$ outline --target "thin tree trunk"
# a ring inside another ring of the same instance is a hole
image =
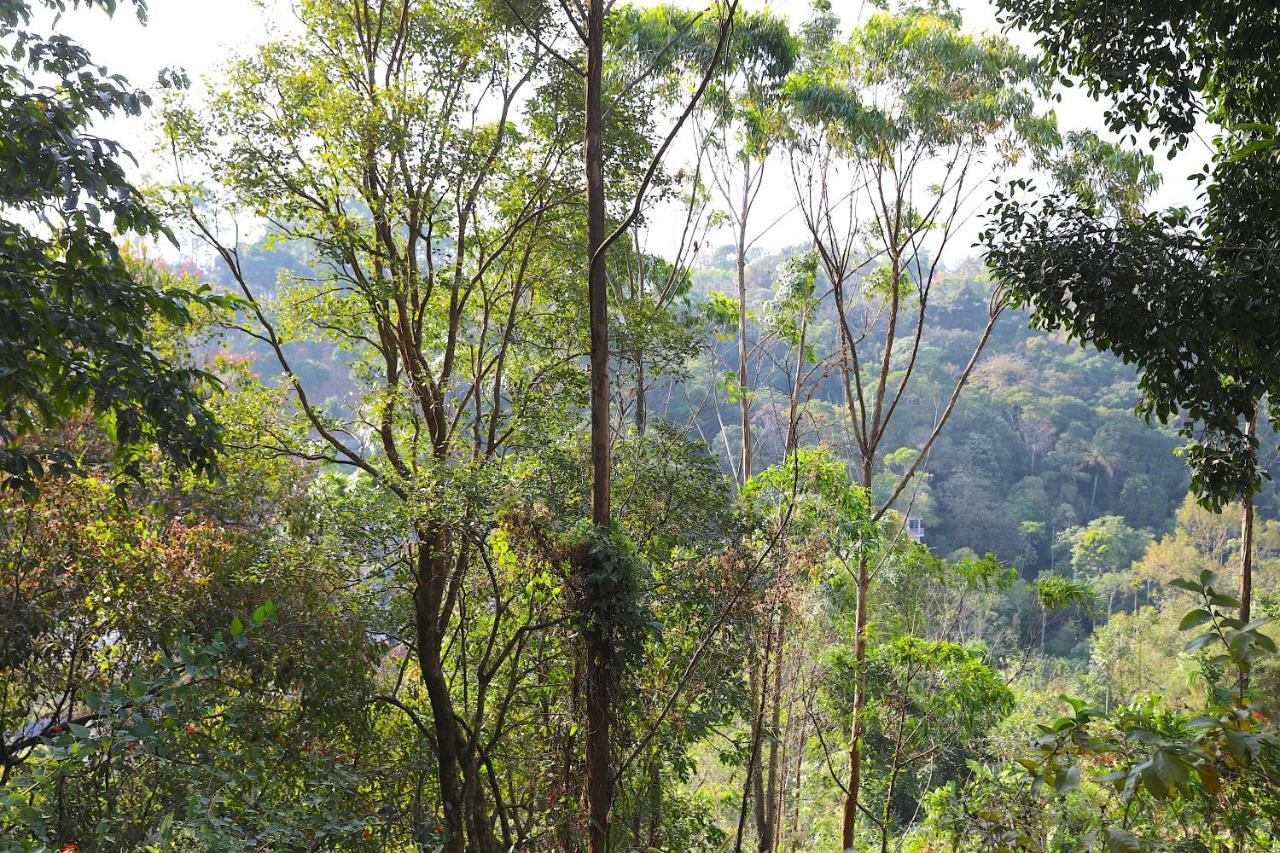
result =
[[[802,717],[797,734],[795,753],[795,772],[792,791],[791,814],[789,829],[789,849],[795,853],[798,843],[800,812],[800,787],[803,771],[805,752],[805,744],[807,720]]]
[[[592,521],[598,527],[607,528],[611,521],[610,492],[610,415],[607,284],[605,260],[602,250],[606,237],[606,214],[604,190],[602,97],[604,0],[588,0],[586,53],[584,163],[586,179],[588,287],[590,326],[591,448]],[[606,634],[598,630],[586,630],[582,650],[585,655],[586,757],[586,790],[589,822],[588,849],[592,853],[608,851],[610,812],[613,789],[610,749],[611,702]],[[589,560],[582,560],[580,615],[583,629],[587,629],[597,606]]]
[[[764,759],[767,737],[765,717],[769,707],[770,693],[769,662],[767,658],[762,664],[755,681],[755,689],[759,691],[759,711],[755,722],[753,736],[757,747],[752,751],[756,761],[751,776],[752,781],[751,788],[753,818],[755,823],[757,850],[764,850],[763,844],[768,831],[768,803],[766,797]]]
[[[657,849],[659,840],[658,836],[662,823],[662,792],[659,762],[655,759],[649,763],[650,776],[649,780],[650,802],[649,806],[650,810],[648,845],[649,849]]]
[[[779,795],[779,746],[781,722],[781,678],[787,608],[783,604],[780,608],[774,659],[771,702],[770,737],[768,751],[768,771],[763,807],[764,819],[758,847],[760,853],[768,853],[773,849],[778,828],[778,818],[780,810]]]
[[[848,791],[845,801],[842,819],[842,850],[850,850],[853,846],[856,832],[860,790],[862,762],[860,742],[864,732],[864,712],[867,696],[864,668],[866,656],[866,634],[868,614],[869,562],[865,548],[860,548],[858,563],[854,648],[856,665],[858,670],[854,699],[853,716],[850,733]],[[863,460],[862,485],[870,492],[873,471],[871,456],[865,455]]]
[[[788,770],[794,749],[793,744],[794,721],[793,706],[793,697],[789,694],[788,699],[786,719],[780,732],[781,746],[779,762],[778,785],[772,844],[769,853],[777,853],[781,848],[786,816],[790,807],[792,790],[789,783],[790,777]]]
[[[864,732],[863,714],[866,703],[865,679],[862,671],[866,655],[866,637],[867,603],[869,584],[869,567],[867,557],[861,554],[859,560],[856,607],[855,662],[859,670],[855,687],[853,717],[850,734],[848,788],[842,819],[842,850],[848,850],[853,847],[856,831],[862,768],[860,742]]]
[[[889,847],[889,837],[892,803],[897,781],[902,767],[902,747],[906,713],[905,697],[900,706],[891,770],[880,821],[881,853],[888,853]]]
[[[1239,619],[1247,625],[1251,620],[1252,574],[1254,524],[1255,509],[1253,492],[1250,487],[1243,497],[1243,517],[1241,527],[1241,573],[1239,599],[1240,603]],[[1250,443],[1248,451],[1250,470],[1256,466],[1256,452],[1251,444],[1255,439],[1257,418],[1256,407],[1246,427],[1246,437]],[[1242,672],[1240,680],[1242,692],[1248,689],[1249,676],[1247,672]]]
[[[768,694],[768,663],[772,649],[773,631],[772,618],[765,634],[765,643],[759,665],[750,664],[748,668],[749,693],[752,698],[750,738],[750,745],[733,849],[735,853],[741,853],[749,804],[754,799],[758,802],[763,799],[763,792],[758,786],[760,778],[760,759],[763,723]],[[758,806],[756,810],[757,834],[760,830]]]
[[[1254,497],[1251,489],[1243,497],[1244,508],[1242,524],[1242,549],[1240,598],[1240,619],[1247,624],[1251,619],[1252,571],[1254,515]],[[1246,430],[1246,436],[1251,444],[1248,453],[1251,468],[1256,465],[1256,451],[1251,447],[1256,435],[1257,418],[1256,413],[1249,420]]]
[[[796,365],[789,402],[788,421],[788,428],[784,456],[790,455],[795,449],[798,443],[798,433],[799,405],[802,394],[801,386],[804,376],[803,371],[809,319],[807,309],[802,317],[799,338],[799,344],[796,359]]]
[[[636,357],[636,402],[635,421],[637,434],[643,438],[647,424],[647,401],[643,360],[643,351],[637,350]]]
[[[753,464],[753,449],[750,419],[750,403],[748,389],[748,347],[747,343],[748,327],[747,319],[746,262],[745,256],[746,242],[747,212],[750,206],[750,160],[744,162],[742,212],[737,238],[738,331],[738,373],[740,417],[742,431],[740,483],[745,484],[752,474]]]

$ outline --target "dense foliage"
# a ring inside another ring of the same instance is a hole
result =
[[[199,396],[208,374],[165,357],[147,336],[150,322],[185,323],[191,305],[223,302],[201,287],[132,269],[116,235],[143,238],[170,235],[163,221],[128,179],[121,145],[93,134],[92,123],[119,114],[138,115],[151,99],[119,77],[105,74],[81,46],[62,35],[31,29],[33,15],[65,9],[63,0],[33,4],[20,0],[0,3],[0,106],[5,118],[0,148],[0,282],[0,468],[8,485],[30,487],[51,464],[62,469],[73,463],[76,450],[27,439],[80,411],[91,410],[103,420],[121,451],[121,461],[131,468],[138,450],[156,444],[181,465],[211,470],[218,433]]]
[[[821,0],[806,11],[474,0],[306,0],[195,90],[167,72],[154,115],[165,160],[144,196],[118,144],[92,136],[93,118],[152,104],[60,35],[31,36],[29,5],[0,1],[5,117],[0,310],[0,850],[875,850],[1272,850],[1280,833],[1280,671],[1272,617],[1280,614],[1280,504],[1265,479],[1280,461],[1266,411],[1278,357],[1266,263],[1276,223],[1242,198],[1269,198],[1274,89],[1257,63],[1275,14],[1246,4],[1143,4],[1005,3],[1010,20],[1039,34],[1043,60],[1001,35],[973,33],[946,2],[881,6],[846,20]],[[1127,139],[1061,126],[1046,101],[1067,72],[1111,99],[1111,130],[1156,130],[1182,145],[1204,104],[1225,127],[1200,209],[1150,212],[1155,162]],[[985,214],[979,258],[964,246]]]

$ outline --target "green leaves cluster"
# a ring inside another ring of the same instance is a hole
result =
[[[1199,606],[1187,612],[1178,627],[1184,631],[1202,630],[1185,646],[1188,653],[1214,648],[1219,652],[1202,660],[1210,679],[1224,668],[1234,673],[1234,689],[1210,692],[1210,703],[1195,717],[1167,707],[1154,695],[1109,712],[1084,700],[1062,696],[1072,712],[1040,727],[1035,753],[1018,761],[1034,779],[1033,792],[1046,785],[1061,797],[1089,780],[1114,797],[1114,811],[1107,811],[1090,834],[1111,850],[1148,850],[1174,828],[1161,824],[1166,809],[1194,811],[1208,832],[1221,832],[1223,837],[1266,837],[1274,823],[1270,798],[1264,792],[1280,766],[1280,741],[1270,703],[1258,703],[1247,687],[1247,675],[1259,659],[1277,653],[1274,640],[1259,630],[1271,620],[1263,619],[1246,624],[1233,615],[1240,602],[1216,589],[1217,574],[1206,570],[1196,579],[1181,579],[1172,584],[1199,597]],[[1098,768],[1092,776],[1085,775],[1088,767]],[[1246,797],[1246,802],[1233,802],[1233,797]]]
[[[4,117],[0,148],[0,340],[0,483],[30,489],[50,465],[64,469],[73,462],[75,449],[32,437],[89,411],[108,428],[123,465],[136,476],[139,453],[156,445],[181,466],[212,472],[219,443],[218,429],[203,405],[202,394],[211,376],[162,354],[150,332],[154,323],[180,329],[188,324],[193,305],[226,306],[206,289],[151,271],[122,253],[118,240],[125,235],[141,240],[172,237],[157,214],[126,176],[127,151],[92,131],[93,122],[119,115],[138,115],[149,102],[147,95],[100,68],[83,47],[62,35],[45,35],[28,29],[35,13],[67,9],[67,2],[33,3],[11,0],[0,5],[0,110]],[[114,13],[116,2],[83,3]]]

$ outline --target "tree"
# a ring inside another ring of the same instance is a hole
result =
[[[1092,828],[1113,849],[1136,849],[1185,836],[1187,824],[1194,825],[1196,838],[1215,837],[1241,847],[1265,845],[1275,832],[1279,815],[1275,782],[1280,745],[1271,713],[1253,709],[1257,696],[1249,694],[1248,673],[1260,661],[1276,653],[1276,642],[1261,630],[1262,620],[1247,624],[1230,614],[1239,609],[1239,601],[1216,590],[1217,575],[1206,569],[1196,580],[1180,579],[1174,585],[1194,595],[1196,606],[1180,621],[1179,630],[1198,632],[1187,645],[1187,652],[1216,651],[1206,675],[1214,681],[1201,714],[1194,717],[1161,706],[1157,696],[1112,711],[1066,696],[1071,712],[1044,726],[1033,753],[1018,762],[1031,773],[1036,791],[1050,786],[1059,797],[1082,784],[1085,768],[1093,767],[1104,801]]]
[[[584,7],[564,10],[587,55],[584,67],[568,64],[581,78],[585,94],[583,165],[585,176],[587,301],[589,309],[591,522],[598,538],[614,536],[611,502],[611,398],[609,380],[609,325],[607,253],[611,245],[626,233],[641,210],[648,188],[670,145],[698,103],[717,70],[737,11],[737,0],[718,6],[712,51],[693,93],[653,156],[628,209],[611,231],[607,218],[604,85],[607,8],[603,0],[589,0]],[[610,549],[594,551],[580,562],[576,580],[585,667],[586,788],[589,814],[589,849],[594,852],[608,850],[613,789],[613,770],[610,756],[611,688],[615,655],[609,620],[628,607],[625,589],[605,589],[611,569],[600,560]],[[649,66],[621,91],[646,81],[672,46],[679,46],[697,17],[670,26],[668,41],[649,54]]]
[[[503,607],[500,592],[471,585],[472,572],[486,566],[504,447],[551,422],[552,397],[580,394],[562,330],[533,319],[558,301],[555,254],[566,191],[557,174],[560,151],[536,146],[517,130],[516,106],[548,52],[518,37],[487,3],[377,3],[364,0],[307,0],[299,33],[276,36],[229,67],[203,112],[172,104],[165,123],[181,182],[173,191],[173,204],[217,255],[247,305],[232,325],[265,348],[281,374],[275,402],[245,418],[246,442],[264,453],[347,467],[380,498],[369,504],[399,522],[387,534],[410,579],[412,642],[429,709],[446,850],[494,850],[498,805],[481,754],[503,732],[488,703],[488,690],[522,648],[520,641],[491,645],[467,665],[467,687],[454,696],[448,640],[473,594],[487,599],[495,638],[530,612]],[[305,249],[309,270],[263,283],[245,265],[239,219],[266,219],[277,240]],[[295,342],[315,339],[350,356],[352,393],[339,402],[318,400],[294,364]]]
[[[747,254],[765,230],[750,232],[752,214],[762,189],[769,161],[782,134],[780,124],[783,120],[783,83],[796,64],[799,46],[784,20],[766,11],[744,15],[735,27],[720,77],[707,98],[710,114],[708,135],[713,151],[725,158],[708,165],[713,183],[728,212],[736,255],[737,293],[737,395],[742,433],[737,478],[742,485],[754,474],[751,414],[751,386],[749,374],[748,300],[746,278]]]
[[[1074,527],[1059,533],[1059,542],[1070,549],[1073,577],[1084,581],[1095,580],[1102,574],[1124,571],[1141,556],[1151,539],[1149,533],[1128,527],[1121,516],[1104,516],[1093,520],[1083,527]]]
[[[852,660],[847,647],[836,650],[833,682],[828,688],[834,700],[849,708],[858,680],[858,668],[866,668],[871,687],[865,708],[869,723],[878,733],[876,751],[882,752],[888,775],[879,816],[873,818],[879,831],[881,853],[890,849],[897,790],[909,779],[919,786],[919,776],[955,757],[948,754],[963,749],[972,739],[982,735],[1013,708],[1013,693],[979,655],[955,643],[903,636],[877,646],[860,666]]]
[[[1151,183],[1126,166],[1124,203],[1110,205],[1069,179],[1059,194],[1026,203],[1016,191],[996,204],[985,237],[988,259],[1018,303],[1032,306],[1036,322],[1115,352],[1141,368],[1142,414],[1166,421],[1178,414],[1188,445],[1193,490],[1214,509],[1235,498],[1244,499],[1241,593],[1242,613],[1249,613],[1251,596],[1252,495],[1260,486],[1255,437],[1258,406],[1277,385],[1276,354],[1280,349],[1273,320],[1280,308],[1270,262],[1279,228],[1271,201],[1280,195],[1280,150],[1273,145],[1280,104],[1262,63],[1280,44],[1280,24],[1273,6],[1263,3],[1085,4],[1040,0],[998,3],[1009,23],[1035,31],[1051,74],[1082,77],[1091,94],[1108,98],[1107,119],[1111,129],[1131,135],[1144,130],[1181,148],[1204,117],[1222,127],[1203,184],[1203,210],[1193,215],[1185,210],[1143,214],[1133,203]]]
[[[792,169],[799,205],[834,296],[847,427],[854,437],[859,483],[870,490],[886,433],[908,394],[929,319],[930,297],[950,240],[969,213],[966,203],[982,168],[998,171],[1021,156],[1023,146],[1039,147],[1055,140],[1053,124],[1034,113],[1032,96],[1039,86],[1034,64],[1003,39],[962,34],[958,15],[942,5],[896,13],[876,12],[844,41],[837,40],[835,18],[821,7],[807,27],[806,51],[787,88],[793,118]],[[940,414],[916,447],[920,454],[899,478],[875,516],[881,519],[912,481],[951,414],[1004,306],[999,290],[991,296],[986,325],[940,407]],[[860,796],[863,689],[855,695],[842,845],[854,846]],[[865,660],[870,564],[863,558],[858,571],[858,619],[855,660]]]
[[[166,463],[146,464],[124,500],[112,487],[109,447],[100,437],[73,475],[43,479],[35,496],[0,493],[0,557],[8,568],[0,624],[0,832],[10,846],[105,851],[161,843],[184,848],[233,850],[265,844],[293,847],[346,842],[363,831],[408,842],[413,833],[397,818],[412,801],[412,786],[390,780],[411,779],[420,758],[402,761],[377,734],[388,727],[388,707],[372,701],[382,640],[362,627],[370,612],[357,565],[344,561],[335,528],[325,524],[328,475],[315,475],[285,460],[231,452],[221,456],[217,486]]]
[[[182,465],[207,473],[213,470],[219,445],[218,431],[200,399],[209,374],[162,356],[148,332],[153,322],[186,325],[192,305],[219,302],[205,291],[130,263],[116,239],[127,234],[141,240],[171,236],[156,213],[126,177],[127,152],[117,142],[97,136],[89,129],[94,121],[118,115],[137,115],[149,102],[147,95],[96,65],[83,47],[62,35],[44,35],[29,29],[33,15],[66,10],[65,0],[11,1],[0,6],[0,32],[4,61],[0,68],[0,104],[6,123],[0,163],[0,299],[0,484],[31,489],[48,467],[67,468],[75,449],[26,441],[33,434],[89,410],[107,426],[118,450],[120,464],[136,475],[139,453],[153,445]],[[112,11],[117,4],[85,2]],[[137,13],[143,17],[146,3],[137,2]]]

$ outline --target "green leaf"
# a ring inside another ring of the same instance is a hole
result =
[[[1125,829],[1118,827],[1108,827],[1106,831],[1106,845],[1109,853],[1140,853],[1144,848],[1140,839]]]
[[[271,601],[267,599],[253,611],[252,618],[253,624],[257,625],[261,624],[274,615],[274,607]]]
[[[1239,609],[1241,605],[1238,599],[1232,596],[1221,593],[1216,593],[1210,597],[1209,602],[1212,606],[1234,609]]]
[[[1073,765],[1068,767],[1060,769],[1056,775],[1054,785],[1056,793],[1062,795],[1073,789],[1079,785],[1081,778],[1080,770],[1077,766]]]
[[[1209,644],[1217,639],[1215,635],[1210,633],[1206,633],[1198,636],[1187,643],[1184,650],[1189,653],[1197,651]]]
[[[229,632],[232,637],[240,636],[244,631],[244,626],[239,617],[234,617],[230,625]]]
[[[1185,631],[1203,624],[1213,619],[1212,612],[1199,608],[1189,612],[1183,617],[1178,626],[1180,631]]]
[[[1169,791],[1165,782],[1156,768],[1154,760],[1149,759],[1139,765],[1135,769],[1139,774],[1144,785],[1155,798],[1162,801],[1168,799]]]

